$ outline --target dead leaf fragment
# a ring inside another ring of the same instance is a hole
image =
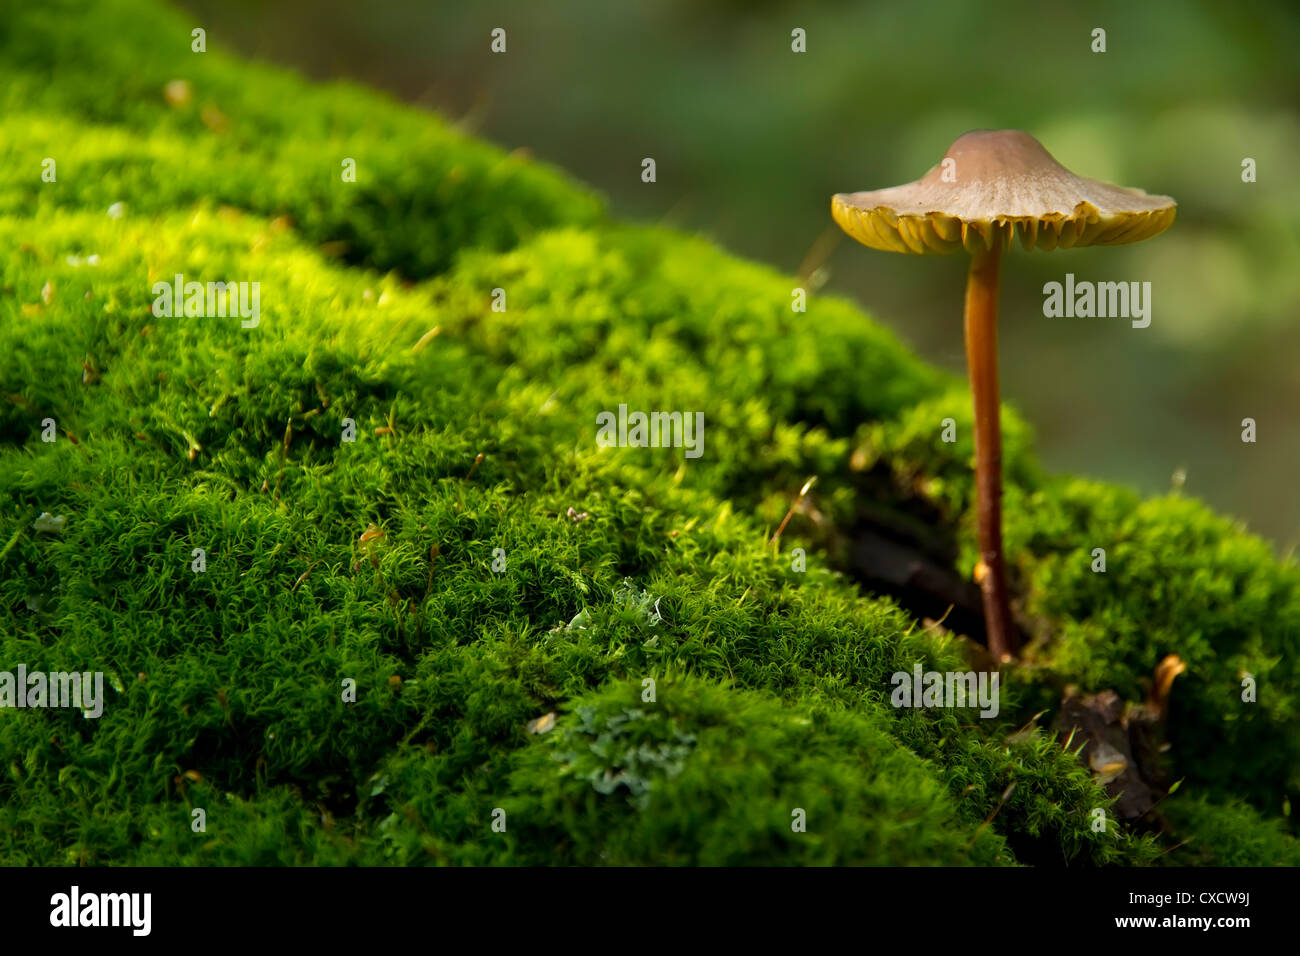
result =
[[[37,532],[55,534],[61,533],[65,527],[66,521],[66,516],[55,516],[47,512],[42,512],[33,523],[33,527]]]
[[[363,556],[369,558],[373,567],[378,568],[380,563],[373,552],[375,543],[385,538],[385,532],[374,523],[370,523],[358,540],[359,547]],[[360,561],[353,564],[353,572],[359,567]]]
[[[186,105],[192,100],[192,86],[188,81],[179,79],[168,82],[164,87],[163,92],[165,101],[173,108],[178,108]]]
[[[1104,785],[1117,778],[1128,766],[1128,761],[1124,754],[1105,742],[1098,742],[1088,755],[1089,766],[1093,771],[1099,784]]]
[[[543,734],[553,729],[556,723],[556,713],[550,712],[540,717],[528,722],[526,726],[527,732],[531,734]]]

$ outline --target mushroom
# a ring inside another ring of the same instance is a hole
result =
[[[1058,163],[1035,138],[1019,130],[979,130],[966,133],[951,144],[942,161],[917,182],[874,191],[833,195],[832,215],[847,234],[867,246],[880,250],[919,254],[968,252],[971,258],[965,301],[965,340],[974,406],[979,559],[974,573],[982,591],[989,650],[1001,662],[1018,651],[1018,637],[1011,617],[1001,536],[1001,451],[996,336],[999,267],[1002,252],[1017,235],[1025,249],[1125,244],[1155,236],[1173,223],[1175,200],[1076,176]]]

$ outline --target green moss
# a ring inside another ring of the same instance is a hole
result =
[[[1161,656],[1178,652],[1190,666],[1173,691],[1171,768],[1221,804],[1244,796],[1268,828],[1297,772],[1297,569],[1199,506],[1039,474],[1022,421],[1005,411],[1013,570],[1038,637],[1025,672],[1009,674],[998,719],[889,707],[890,674],[914,666],[965,671],[962,645],[845,578],[836,546],[863,507],[908,509],[957,545],[959,571],[973,567],[970,445],[935,440],[942,419],[971,420],[964,386],[922,363],[849,304],[819,297],[791,313],[792,280],[670,231],[606,222],[598,199],[553,171],[457,135],[435,119],[348,87],[316,88],[276,71],[189,52],[189,24],[146,0],[9,9],[0,18],[0,242],[13,251],[0,269],[0,664],[106,671],[114,687],[98,721],[59,711],[0,711],[0,860],[12,863],[1147,863],[1182,837],[1217,833],[1206,814],[1183,814],[1169,836],[1117,825],[1094,833],[1091,814],[1111,802],[1080,763],[1041,731],[1015,732],[1071,682],[1135,696]],[[705,453],[597,447],[596,413],[618,407],[705,411]],[[173,277],[260,282],[262,322],[153,316],[152,283]],[[776,549],[767,540],[811,474],[820,522],[796,516]],[[169,107],[162,86],[188,79],[193,99]],[[1240,702],[1239,671],[1258,678],[1258,704]],[[42,511],[67,517],[62,534],[32,527]],[[1108,549],[1107,575],[1088,570],[1096,546]],[[358,183],[340,180],[342,157],[358,159]],[[529,723],[554,711],[555,730],[530,735]],[[58,160],[58,183],[40,181],[43,157]],[[1241,840],[1232,862],[1267,858]],[[794,546],[807,549],[807,572],[791,570]],[[807,810],[807,832],[791,831],[793,808]],[[207,832],[190,830],[192,809],[206,810]],[[507,290],[507,311],[490,310],[494,288]],[[40,440],[45,418],[57,420],[58,441]],[[206,549],[206,571],[191,571],[193,548]]]
[[[1237,799],[1217,804],[1202,796],[1177,795],[1169,801],[1165,813],[1183,833],[1191,834],[1187,842],[1172,849],[1162,860],[1170,865],[1241,866],[1300,866],[1300,841],[1287,831],[1282,821],[1265,817]]]
[[[512,780],[521,797],[509,817],[537,843],[532,862],[629,864],[653,859],[668,864],[961,864],[1013,862],[1003,842],[969,814],[956,813],[940,778],[881,729],[887,719],[872,713],[790,709],[763,695],[698,681],[664,681],[650,705],[641,686],[613,686],[570,704],[565,724],[541,747],[531,748]]]
[[[1018,524],[1031,561],[1033,612],[1055,622],[1043,662],[1062,677],[1090,687],[1112,687],[1133,700],[1143,695],[1156,665],[1167,654],[1178,654],[1188,668],[1174,683],[1168,725],[1175,772],[1223,800],[1235,794],[1272,813],[1300,783],[1300,743],[1296,690],[1300,682],[1300,572],[1293,563],[1277,563],[1264,541],[1245,534],[1195,502],[1172,497],[1147,501],[1088,483],[1068,481],[1033,496]],[[1092,548],[1106,549],[1106,573],[1092,573]]]
[[[303,235],[351,261],[421,277],[447,268],[460,248],[505,248],[538,230],[566,223],[592,223],[602,216],[602,202],[535,163],[501,152],[456,133],[435,117],[414,114],[374,93],[341,83],[316,88],[282,71],[238,63],[219,51],[191,53],[190,23],[156,2],[55,0],[8,11],[0,33],[0,166],[8,186],[0,198],[0,211],[44,212],[80,208],[101,212],[120,200],[139,213],[165,212],[205,199],[272,216],[289,215]],[[46,184],[38,175],[43,158],[55,158],[59,180]],[[169,103],[163,90],[175,80],[189,84],[185,98]],[[342,182],[342,163],[347,157],[356,161],[356,183]]]

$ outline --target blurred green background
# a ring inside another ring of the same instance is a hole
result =
[[[1001,327],[1002,394],[1034,424],[1040,457],[1050,470],[1075,472],[1159,494],[1185,474],[1184,488],[1291,552],[1300,541],[1300,188],[1296,176],[1300,147],[1300,4],[1150,0],[1068,5],[1019,2],[800,3],[730,0],[483,0],[451,4],[412,0],[181,0],[219,43],[319,78],[352,78],[439,111],[469,132],[559,165],[608,194],[613,215],[680,226],[858,301],[929,360],[964,375],[961,311],[966,258],[906,256],[868,250],[841,236],[828,215],[831,193],[883,187],[919,178],[961,132],[974,128],[1024,128],[1076,173],[1176,197],[1179,217],[1170,231],[1141,245],[1012,255],[1004,262]],[[1070,272],[1079,280],[1152,282],[1151,327],[1137,330],[1123,319],[1050,319],[1042,316],[1043,285]],[[656,158],[658,182],[641,183],[641,159]],[[490,31],[507,30],[507,53],[490,53]],[[1246,416],[1258,423],[1257,444],[1240,441]],[[806,30],[807,53],[791,52],[791,30]],[[1257,183],[1241,182],[1244,157],[1257,161]],[[1106,29],[1106,53],[1092,53],[1092,30]]]

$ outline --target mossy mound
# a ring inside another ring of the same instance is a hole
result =
[[[190,51],[190,24],[148,0],[110,0],[7,10],[0,18],[0,241],[7,250],[0,295],[0,668],[104,670],[113,686],[99,720],[62,710],[0,712],[0,860],[7,863],[1147,863],[1188,836],[1219,853],[1171,851],[1162,862],[1284,862],[1295,857],[1282,802],[1298,778],[1300,571],[1201,506],[1038,473],[1025,426],[1007,412],[1008,539],[1023,612],[1038,628],[1024,668],[1007,674],[999,717],[889,706],[894,671],[968,669],[963,643],[852,583],[842,547],[864,505],[909,514],[952,542],[962,574],[972,568],[969,401],[962,384],[926,366],[846,302],[813,298],[805,315],[790,312],[792,280],[674,232],[609,222],[598,199],[554,171],[457,135],[435,119],[346,86],[314,87],[276,71]],[[1079,760],[1030,722],[1069,682],[1137,698],[1156,663],[1169,652],[1184,657],[1169,721],[1171,773],[1184,780],[1164,824],[1092,826],[1110,799]],[[704,411],[704,454],[597,446],[596,414],[619,407]],[[259,281],[261,321],[153,315],[154,282]],[[767,541],[804,481],[816,474],[816,520],[801,514],[774,548]],[[936,440],[942,418],[955,417],[965,444]],[[1241,674],[1258,680],[1258,703],[1241,702]],[[1108,548],[1107,574],[1090,572],[1092,547]],[[43,511],[66,519],[61,532],[34,527]],[[342,182],[342,159],[356,159],[357,183]],[[793,547],[807,549],[807,571],[792,570]],[[56,160],[57,181],[42,182],[43,159]]]

